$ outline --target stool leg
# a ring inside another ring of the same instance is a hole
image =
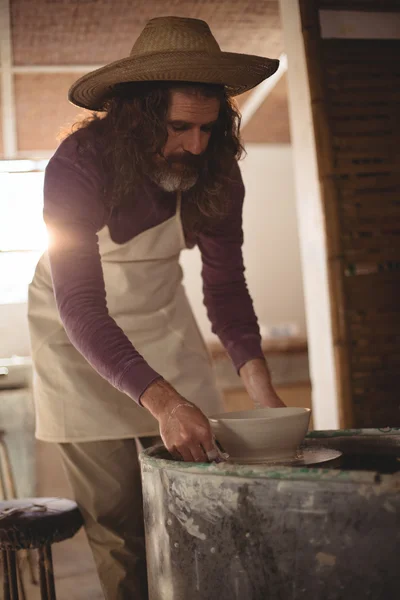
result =
[[[8,567],[7,552],[6,550],[2,550],[1,553],[2,562],[3,566],[3,592],[4,600],[11,600],[10,583],[9,571]]]
[[[6,499],[15,498],[17,497],[17,494],[15,480],[13,474],[11,463],[7,447],[5,441],[0,437],[0,459],[3,466],[4,485],[5,489]]]
[[[40,547],[38,550],[39,560],[39,576],[41,596],[41,600],[50,600],[48,593],[47,579],[46,576],[45,559],[44,548]]]
[[[6,500],[6,496],[4,487],[3,482],[3,478],[4,476],[1,461],[1,457],[0,459],[0,500]]]
[[[7,499],[17,498],[16,486],[11,463],[7,447],[2,435],[0,437],[0,463],[1,467],[0,474],[0,498]],[[21,566],[17,555],[16,562],[17,576],[19,583],[22,600],[25,600],[26,596],[24,586],[21,570]]]
[[[18,600],[19,596],[18,591],[17,566],[16,565],[16,551],[12,550],[7,550],[7,559],[9,574],[10,582],[11,596],[12,600]]]
[[[19,589],[20,600],[26,600],[26,596],[24,583],[21,568],[20,562],[18,560],[18,554],[17,556],[17,575],[18,579]]]
[[[49,544],[44,547],[44,553],[46,576],[48,592],[48,596],[49,600],[56,600],[56,595],[54,578],[54,574],[51,545]]]
[[[38,582],[36,577],[35,568],[34,555],[32,551],[28,549],[27,552],[27,560],[30,573],[30,577],[32,585],[38,585]]]

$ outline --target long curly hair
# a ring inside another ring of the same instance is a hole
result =
[[[196,233],[208,227],[228,214],[230,207],[229,186],[231,173],[235,160],[239,160],[244,152],[239,133],[241,116],[235,102],[227,95],[224,86],[182,82],[137,82],[120,84],[113,89],[113,95],[105,102],[103,114],[93,113],[87,118],[75,124],[69,133],[81,128],[89,128],[100,136],[103,141],[96,150],[100,153],[100,158],[109,186],[105,189],[104,202],[110,209],[132,202],[134,189],[146,180],[152,166],[152,156],[162,152],[168,137],[166,120],[171,89],[189,91],[208,98],[214,97],[220,100],[219,117],[212,131],[202,164],[197,183],[183,195],[182,210],[182,220],[185,231]],[[85,152],[84,146],[80,151]]]

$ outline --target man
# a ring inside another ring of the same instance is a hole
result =
[[[71,88],[69,98],[76,105],[104,113],[103,118],[93,116],[63,142],[46,168],[44,214],[50,235],[49,249],[39,262],[29,293],[29,317],[35,376],[35,396],[38,439],[57,443],[76,499],[79,503],[105,595],[108,599],[147,598],[140,479],[135,440],[139,438],[146,447],[158,433],[173,456],[186,461],[212,461],[218,453],[206,415],[222,410],[207,352],[183,290],[179,255],[182,248],[199,245],[203,263],[204,298],[213,327],[228,351],[256,406],[283,406],[273,388],[261,349],[258,325],[244,278],[241,217],[244,190],[237,162],[242,150],[239,139],[239,116],[230,97],[254,87],[278,68],[277,60],[221,52],[206,23],[196,20],[171,17],[150,20],[136,42],[130,56],[82,77]]]

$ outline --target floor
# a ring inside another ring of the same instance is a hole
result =
[[[91,554],[84,531],[82,529],[74,538],[53,546],[53,558],[56,581],[57,600],[104,600]],[[38,488],[38,496],[46,497],[51,496],[71,498],[71,494],[67,480],[62,469],[58,454],[52,444],[37,442],[36,449]],[[311,390],[309,384],[298,385],[280,386],[277,390],[284,402],[289,406],[311,406]],[[238,410],[250,407],[248,398],[243,390],[231,390],[225,394],[225,402],[228,410]],[[27,600],[40,600],[40,592],[38,586],[30,584],[28,570],[24,570],[24,577]]]

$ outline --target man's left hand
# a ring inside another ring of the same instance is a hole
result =
[[[256,408],[266,407],[277,408],[281,408],[286,406],[275,391],[272,384],[270,374],[265,360],[260,358],[251,360],[244,364],[240,370],[240,375],[243,380],[246,389]]]

